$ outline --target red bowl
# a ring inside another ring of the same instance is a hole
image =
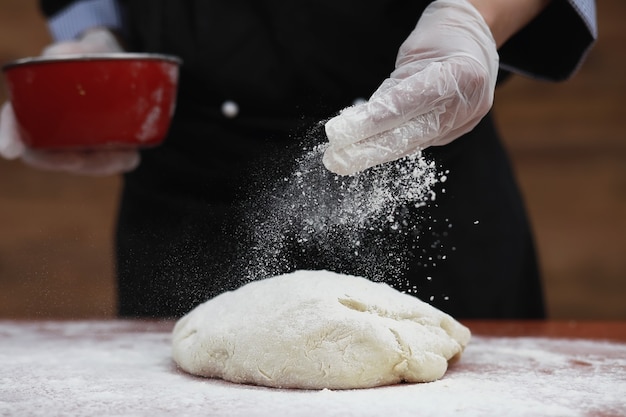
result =
[[[113,54],[67,55],[23,59],[6,64],[3,68],[9,95],[23,141],[29,147],[39,149],[99,149],[152,147],[160,144],[166,135],[175,109],[180,61],[177,57],[154,54],[115,53]]]

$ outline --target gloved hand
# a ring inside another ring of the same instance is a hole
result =
[[[325,124],[329,144],[322,161],[330,171],[344,175],[355,173],[376,165],[395,160],[429,146],[446,144],[473,129],[489,110],[493,101],[499,59],[495,42],[489,28],[480,14],[467,0],[436,0],[426,8],[416,27],[400,48],[396,62],[396,68],[367,102],[346,109]]]
[[[60,171],[86,175],[103,176],[126,172],[136,168],[140,160],[139,153],[135,150],[61,151],[32,150],[24,146],[20,136],[12,106],[9,101],[3,105],[0,115],[0,156],[9,159],[21,158],[26,164],[43,170]],[[87,33],[80,40],[55,43],[43,50],[42,56],[69,54],[79,54],[113,52],[124,52],[122,48],[112,33],[105,29],[95,29]]]

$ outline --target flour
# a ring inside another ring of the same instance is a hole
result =
[[[343,389],[365,388],[409,382],[431,382],[444,376],[451,358],[458,359],[470,339],[470,331],[450,316],[416,298],[396,291],[386,284],[376,283],[364,278],[323,271],[300,271],[252,282],[234,291],[224,293],[198,306],[178,321],[173,331],[173,358],[180,367],[191,374],[224,379],[228,381],[275,387],[318,389],[324,388]]]
[[[0,416],[129,416],[193,416],[202,415],[255,417],[274,416],[307,417],[314,416],[370,417],[392,414],[398,417],[422,415],[446,417],[451,416],[477,417],[481,416],[534,417],[558,416],[577,417],[626,415],[626,344],[591,340],[505,337],[493,338],[474,336],[459,362],[453,365],[441,380],[425,384],[408,384],[389,387],[347,391],[320,390],[316,391],[284,390],[241,385],[190,376],[177,370],[172,362],[170,345],[171,323],[133,321],[38,323],[0,321]]]
[[[297,161],[296,169],[279,183],[252,196],[249,203],[250,221],[252,252],[247,258],[247,263],[240,268],[240,275],[250,280],[278,275],[294,268],[289,253],[298,252],[318,254],[328,263],[317,267],[323,269],[342,270],[343,263],[352,258],[351,267],[358,263],[355,273],[373,280],[390,280],[403,272],[417,242],[417,230],[420,224],[420,216],[406,215],[407,208],[417,209],[433,201],[436,197],[434,186],[439,182],[444,182],[447,172],[438,172],[434,162],[428,160],[419,152],[397,161],[382,165],[351,176],[338,176],[327,171],[321,161],[326,144],[304,148],[302,157]],[[413,242],[412,246],[405,243],[408,235]],[[384,234],[388,236],[384,241],[380,236]]]
[[[147,141],[153,139],[158,133],[159,124],[161,117],[161,108],[157,102],[150,110],[147,114],[141,126],[139,131],[135,134],[138,141]]]

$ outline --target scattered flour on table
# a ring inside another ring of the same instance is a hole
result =
[[[398,417],[422,415],[475,417],[488,415],[513,417],[532,416],[626,416],[626,344],[597,341],[537,338],[488,338],[475,336],[464,352],[462,360],[452,366],[443,378],[432,383],[410,384],[360,390],[320,391],[287,390],[249,386],[190,376],[176,369],[171,360],[171,325],[164,323],[127,322],[97,322],[33,323],[0,321],[0,416],[146,416],[151,417],[213,415],[243,417],[288,415],[294,417],[324,416],[365,417],[393,414]]]
[[[289,254],[298,250],[319,255],[327,262],[322,269],[343,270],[341,263],[347,259],[357,259],[358,270],[351,272],[376,281],[385,280],[399,275],[406,269],[406,263],[417,243],[417,230],[420,224],[419,215],[406,215],[407,207],[411,210],[421,207],[435,200],[434,184],[446,181],[446,172],[438,172],[434,162],[428,160],[419,152],[396,161],[372,168],[352,176],[341,176],[330,173],[321,162],[325,144],[305,148],[295,170],[281,182],[252,196],[249,211],[256,214],[250,218],[250,230],[253,250],[238,274],[250,280],[278,275],[293,270]],[[413,236],[414,246],[407,245],[405,236]],[[381,235],[388,235],[383,242]]]

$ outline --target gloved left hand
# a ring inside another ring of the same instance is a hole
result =
[[[77,150],[51,151],[29,149],[23,144],[11,102],[5,102],[0,113],[0,156],[9,159],[21,158],[28,165],[39,169],[53,171],[62,171],[77,174],[93,176],[107,176],[129,171],[135,169],[140,161],[139,151],[133,150],[108,150],[88,151]],[[45,56],[68,54],[75,54],[123,52],[123,49],[111,32],[103,28],[99,28],[89,32],[79,40],[55,43],[46,48],[41,55]]]
[[[425,9],[416,27],[400,48],[396,62],[396,68],[367,102],[346,109],[325,124],[329,145],[322,161],[330,171],[344,175],[355,173],[376,165],[395,160],[429,146],[446,144],[473,129],[492,107],[499,60],[495,41],[484,19],[474,6],[466,0],[436,0]]]

